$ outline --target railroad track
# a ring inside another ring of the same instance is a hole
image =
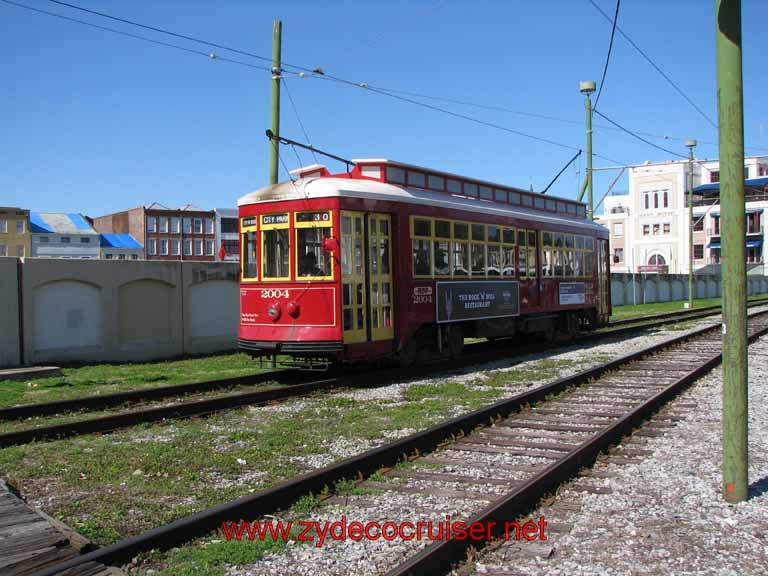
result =
[[[376,496],[378,502],[401,499],[391,513],[402,515],[402,498],[435,497],[420,506],[416,501],[409,509],[425,509],[434,516],[435,498],[447,496],[450,502],[460,501],[466,504],[454,520],[496,524],[487,537],[496,538],[506,522],[522,516],[560,484],[594,462],[598,455],[628,434],[663,405],[721,361],[720,333],[718,325],[698,330],[504,400],[339,463],[286,481],[268,490],[213,507],[42,571],[37,576],[48,576],[90,561],[112,564],[129,561],[134,555],[154,548],[165,549],[218,529],[223,521],[260,518],[286,508],[308,493],[317,494],[344,479],[367,478],[378,471],[387,481],[360,480],[359,486],[384,491]],[[454,539],[435,542],[398,564],[403,555],[402,547],[389,559],[387,576],[447,573],[455,564],[465,559],[470,546],[477,547],[482,542]],[[749,342],[768,332],[768,310],[749,315]],[[405,459],[417,464],[428,461],[432,467],[423,470],[397,467]],[[358,512],[348,508],[341,512],[352,517]]]
[[[0,409],[0,422],[47,416],[69,411],[86,409],[93,410],[122,405],[127,402],[154,401],[230,387],[253,385],[279,379],[284,386],[220,395],[194,400],[140,408],[96,417],[90,417],[10,431],[0,434],[0,448],[25,444],[30,442],[112,431],[144,423],[192,417],[245,406],[263,405],[292,398],[305,396],[323,390],[383,386],[394,382],[435,375],[435,363],[428,364],[407,369],[382,369],[373,372],[354,370],[339,376],[307,381],[307,374],[292,370],[274,371],[256,375],[130,391],[38,404],[30,404]],[[715,307],[704,311],[683,311],[647,321],[579,335],[574,342],[586,344],[668,324],[706,317],[719,309]],[[494,360],[509,353],[508,345],[514,340],[500,340],[494,343],[484,342],[467,345],[464,354],[459,358],[440,360],[440,371],[451,371]],[[547,349],[552,345],[533,343],[515,347],[515,354],[521,356]]]
[[[435,375],[435,362],[407,369],[384,369],[373,371],[355,371],[339,376],[307,381],[307,374],[291,370],[276,371],[254,375],[148,389],[142,389],[101,396],[96,396],[39,404],[30,404],[0,409],[0,422],[42,417],[75,410],[94,410],[131,402],[159,400],[235,386],[252,385],[278,379],[286,385],[278,387],[220,395],[201,399],[119,412],[119,413],[10,431],[0,434],[0,448],[24,444],[31,442],[95,433],[103,433],[144,423],[198,416],[249,405],[263,405],[292,398],[305,396],[322,390],[381,386],[404,380]],[[683,311],[661,315],[657,318],[623,321],[616,327],[579,335],[574,339],[575,343],[586,344],[664,325],[703,318],[718,312],[719,306],[701,310]],[[510,340],[500,340],[493,343],[484,342],[467,345],[461,358],[439,360],[440,371],[451,371],[499,359],[501,354],[507,354]],[[521,356],[553,347],[540,342],[515,347],[515,354]],[[757,307],[765,302],[759,300],[749,304]]]

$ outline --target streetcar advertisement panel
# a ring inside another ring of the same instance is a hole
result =
[[[520,315],[519,298],[519,281],[467,281],[465,282],[437,282],[436,287],[436,314],[437,322],[441,323],[515,316]]]
[[[585,283],[581,282],[575,282],[571,283],[559,283],[559,305],[581,305],[585,304]]]

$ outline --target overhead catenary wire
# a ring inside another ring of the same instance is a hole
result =
[[[617,0],[616,5],[609,45],[601,80],[599,86],[598,93],[596,97],[594,107],[596,107],[600,99],[605,81],[606,76],[610,60],[615,34],[620,6],[620,0]]]
[[[316,153],[312,148],[312,142],[302,121],[297,107],[289,89],[288,84],[285,78],[281,75],[281,79],[290,103],[300,128],[308,144],[315,163],[319,163]]]
[[[598,10],[603,17],[614,24],[616,29],[667,82],[713,127],[717,130],[717,124],[689,97],[659,66],[640,48],[638,44],[627,35],[602,9],[594,0],[588,0],[596,10]]]

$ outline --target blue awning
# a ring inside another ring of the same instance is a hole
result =
[[[744,186],[747,187],[758,188],[768,186],[768,177],[763,177],[759,178],[748,179],[744,180]],[[719,182],[713,183],[700,185],[694,188],[692,192],[700,192],[714,190],[719,190],[720,186]]]
[[[746,248],[753,248],[760,247],[762,243],[762,240],[746,240]],[[721,242],[710,242],[707,246],[707,248],[714,249],[721,249]]]

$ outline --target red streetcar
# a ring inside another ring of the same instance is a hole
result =
[[[263,188],[240,198],[241,266],[239,347],[255,355],[274,358],[279,354],[291,356],[289,364],[308,369],[323,369],[334,363],[396,358],[405,366],[426,355],[460,355],[465,337],[499,338],[521,333],[539,334],[551,339],[559,332],[569,334],[605,325],[611,310],[607,229],[586,219],[585,204],[382,159],[355,160],[350,172],[332,175],[323,165],[313,165],[293,171],[297,179]]]

